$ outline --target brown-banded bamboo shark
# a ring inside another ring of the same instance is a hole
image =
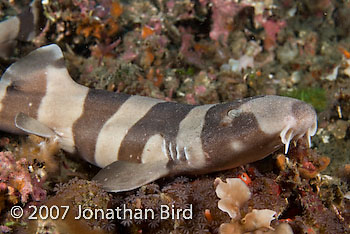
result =
[[[106,190],[115,192],[130,190],[165,176],[179,174],[196,174],[224,170],[262,159],[284,145],[287,153],[290,142],[305,136],[310,144],[310,137],[315,134],[317,126],[316,113],[310,105],[292,98],[277,96],[259,96],[227,103],[204,105],[192,105],[176,103],[152,98],[91,89],[74,82],[66,69],[62,52],[58,46],[53,44],[39,48],[9,67],[3,75],[0,82],[0,130],[18,134],[34,134],[45,137],[54,137],[59,143],[62,149],[70,153],[77,153],[89,162],[103,168],[94,178],[103,185]]]
[[[12,54],[17,44],[17,41],[29,41],[33,39],[41,30],[43,26],[44,22],[43,10],[42,9],[41,0],[34,0],[27,9],[24,9],[19,15],[11,17],[8,19],[0,22],[0,58],[6,58]]]

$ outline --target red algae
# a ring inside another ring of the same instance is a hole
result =
[[[14,156],[11,152],[0,152],[0,159],[1,165],[0,170],[0,182],[1,192],[7,193],[8,201],[13,204],[17,204],[20,200],[23,204],[29,201],[29,197],[35,201],[45,200],[46,195],[46,191],[41,187],[46,178],[38,178],[32,174],[28,170],[29,162],[24,158],[16,160]],[[17,196],[17,191],[19,193]]]

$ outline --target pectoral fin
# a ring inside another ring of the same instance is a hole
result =
[[[102,169],[99,172],[93,179],[94,180],[103,185],[103,187],[106,191],[113,192],[129,191],[156,180],[169,174],[169,170],[167,166],[168,160],[163,160],[159,161],[145,163],[133,163],[125,161],[116,161]]]
[[[21,112],[16,115],[15,120],[15,126],[20,129],[30,134],[32,134],[47,138],[55,137],[57,134],[50,128],[43,124],[37,120]]]

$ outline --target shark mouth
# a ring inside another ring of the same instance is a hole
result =
[[[313,136],[316,134],[317,128],[317,120],[315,120],[315,121],[310,128],[307,129],[306,132],[304,132],[300,134],[294,130],[289,125],[287,126],[281,131],[280,136],[282,142],[285,146],[285,154],[289,153],[288,152],[289,146],[291,141],[295,138],[295,140],[297,140],[305,135],[307,139],[308,145],[308,147],[311,147],[311,136]]]

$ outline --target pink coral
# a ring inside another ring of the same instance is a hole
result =
[[[184,27],[180,27],[180,31],[182,35],[182,42],[180,50],[179,49],[180,53],[188,63],[196,66],[202,68],[204,63],[201,58],[201,54],[199,51],[193,50],[192,49],[195,43],[194,42],[194,37],[190,29],[185,29]]]
[[[286,26],[286,22],[283,20],[273,20],[264,18],[262,15],[259,15],[255,17],[256,22],[257,22],[262,25],[265,31],[266,37],[264,43],[265,49],[269,49],[274,48],[276,42],[277,36],[281,29],[282,29]]]
[[[13,196],[16,193],[10,191],[14,191],[14,188],[19,191],[20,195],[21,202],[25,204],[28,200],[30,194],[35,201],[39,201],[45,199],[46,195],[46,191],[41,187],[44,181],[42,177],[39,182],[38,179],[31,175],[28,169],[29,164],[25,158],[20,159],[16,160],[11,152],[0,152],[0,172],[1,190],[7,189]]]
[[[225,44],[228,38],[230,31],[232,31],[233,27],[234,16],[238,14],[246,5],[242,4],[239,4],[234,1],[230,0],[212,0],[210,1],[214,4],[212,8],[213,12],[212,18],[213,22],[212,28],[210,34],[210,38],[213,40],[218,41],[220,40]]]
[[[197,103],[197,101],[195,99],[193,94],[191,93],[187,94],[186,95],[186,100],[188,104],[196,105]]]
[[[11,232],[11,229],[9,227],[2,225],[0,225],[0,232],[3,233],[7,233]]]
[[[285,27],[286,24],[285,21],[278,21],[268,20],[263,24],[264,30],[265,28],[266,36],[275,42],[277,35],[281,29]]]
[[[196,95],[200,95],[204,94],[207,90],[207,88],[203,85],[198,85],[200,86],[196,86],[195,89],[195,93]]]

